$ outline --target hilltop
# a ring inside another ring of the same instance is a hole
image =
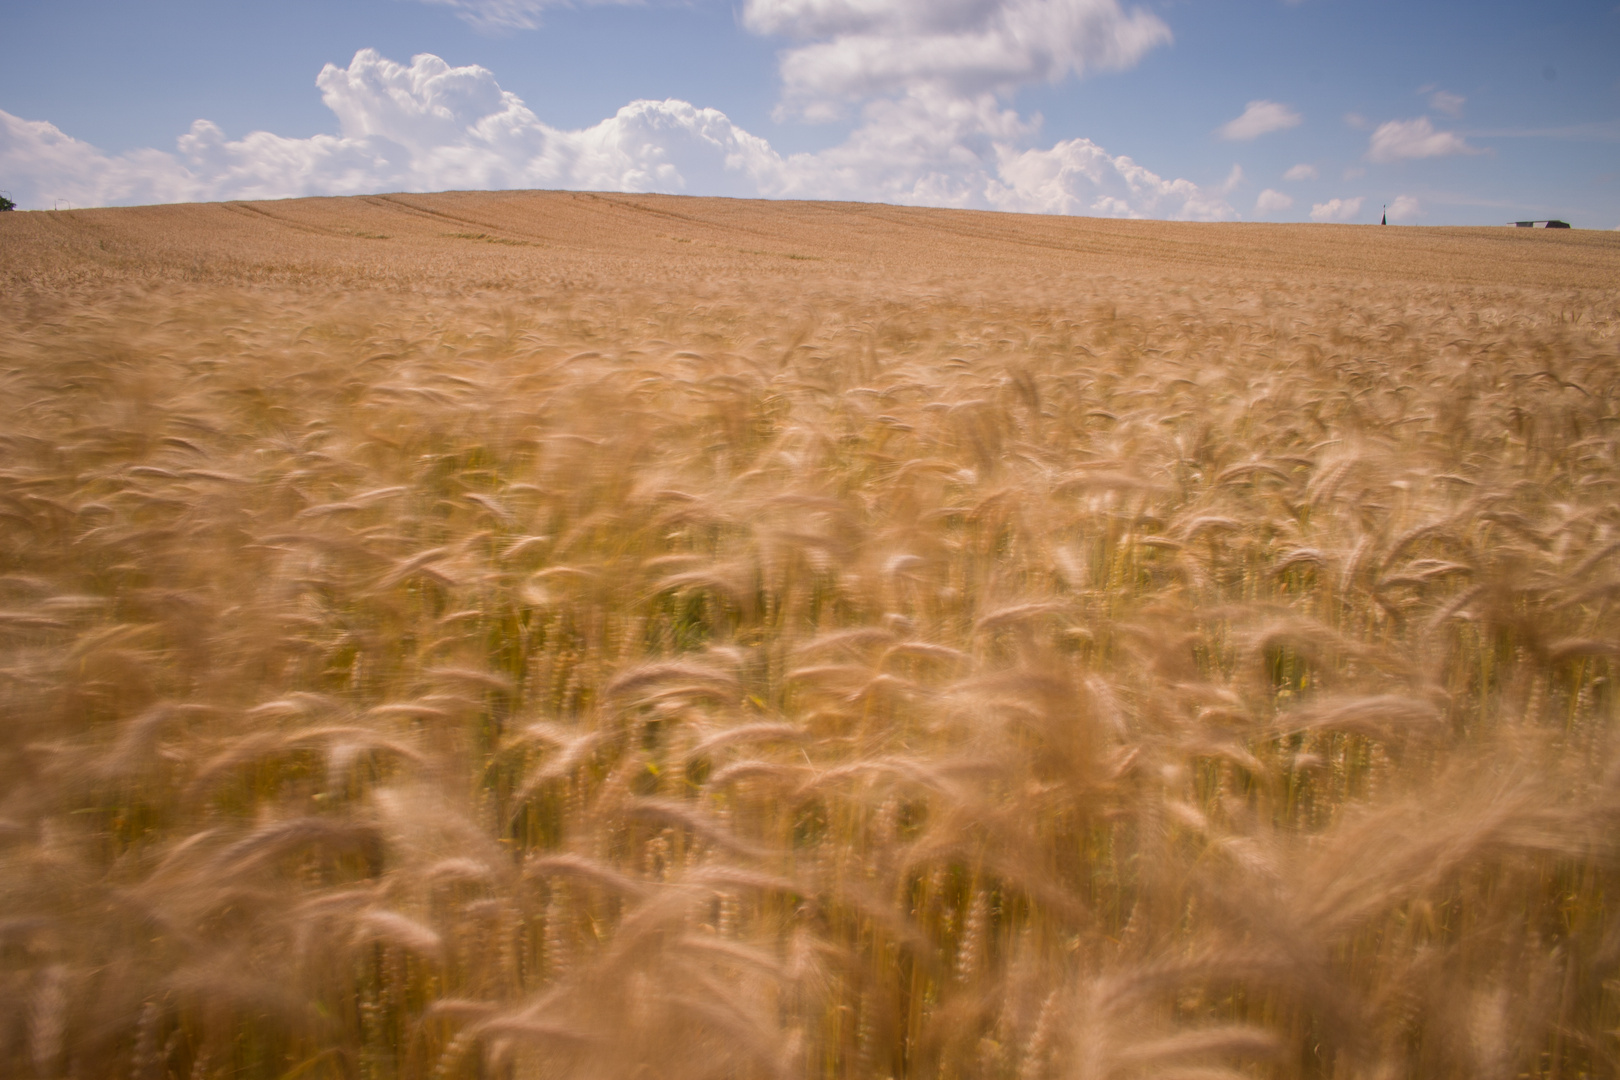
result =
[[[881,294],[921,287],[982,291],[1013,298],[1113,277],[1249,286],[1321,282],[1565,288],[1612,288],[1620,277],[1620,234],[1585,231],[1128,221],[873,205],[562,192],[453,192],[20,213],[0,217],[0,271],[9,286],[141,280],[401,287],[435,290],[516,289],[597,282],[678,287],[712,281],[843,283]]]

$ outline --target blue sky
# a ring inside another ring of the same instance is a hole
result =
[[[1520,218],[1560,217],[1581,227],[1620,228],[1620,2],[1390,2],[1367,0],[759,0],[565,4],[547,0],[285,0],[281,3],[12,1],[0,41],[0,183],[24,208],[476,187],[553,187],[851,199],[1048,212],[1199,219],[1376,221],[1386,203],[1395,222],[1489,225]]]

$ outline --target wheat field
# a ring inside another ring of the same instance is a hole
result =
[[[457,194],[0,215],[0,1074],[24,1079],[1193,1080],[1609,1077],[1620,1072],[1620,235],[1580,232],[1112,222],[868,206],[540,193]]]

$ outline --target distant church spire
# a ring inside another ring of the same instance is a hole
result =
[[[1381,225],[1387,225],[1387,203],[1384,207],[1384,212],[1381,221]]]

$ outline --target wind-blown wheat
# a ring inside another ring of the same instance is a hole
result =
[[[1620,781],[1615,708],[1620,394],[1614,293],[1413,286],[1397,293],[1319,278],[1286,285],[1134,278],[1103,299],[943,291],[881,294],[762,280],[476,296],[243,287],[221,279],[8,299],[0,348],[0,696],[0,1063],[15,1077],[1046,1077],[1611,1076],[1616,1066]]]

